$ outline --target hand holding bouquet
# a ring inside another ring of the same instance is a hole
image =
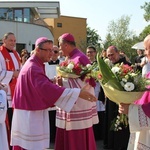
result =
[[[112,101],[118,104],[123,103],[129,104],[141,98],[145,90],[146,91],[147,90],[146,87],[148,84],[148,79],[144,78],[142,78],[141,74],[138,72],[134,72],[133,68],[130,66],[122,64],[117,64],[113,67],[111,68],[104,62],[105,61],[98,56],[100,55],[97,55],[97,59],[99,70],[97,73],[97,78],[101,84],[101,85],[103,88],[105,95]],[[126,115],[122,114],[119,114],[112,122],[111,130],[113,130],[117,131],[122,129],[122,125],[126,127],[128,126],[128,120]]]
[[[146,87],[149,84],[148,79],[144,78],[142,78],[141,74],[138,72],[134,72],[133,68],[130,66],[122,64],[117,64],[113,67],[111,68],[105,63],[103,59],[99,58],[99,55],[97,59],[98,62],[100,78],[97,77],[101,84],[107,97],[114,102],[119,104],[120,103],[132,103],[136,100],[140,99],[144,92],[145,91],[147,90]]]

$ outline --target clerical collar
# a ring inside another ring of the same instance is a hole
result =
[[[59,64],[59,59],[58,59],[54,61],[52,60],[51,59],[48,63],[50,64],[48,65],[53,64]]]
[[[9,53],[13,53],[13,51],[8,49],[9,48],[6,48]]]

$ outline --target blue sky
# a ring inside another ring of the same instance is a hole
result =
[[[106,36],[109,23],[113,20],[116,21],[122,17],[120,16],[127,15],[131,17],[129,29],[135,32],[136,35],[140,35],[139,34],[149,23],[144,20],[143,15],[145,11],[139,7],[143,6],[145,2],[149,2],[149,0],[43,0],[46,1],[59,1],[60,3],[60,9],[61,15],[68,16],[87,18],[87,23],[89,27],[96,30],[99,35],[101,36],[102,40],[104,40]],[[10,0],[3,0],[6,1],[12,1]],[[41,0],[34,0],[37,1],[43,1]],[[15,0],[18,1],[22,1],[20,0]],[[33,1],[31,0],[26,0],[29,1]]]
[[[139,7],[143,6],[145,2],[148,2],[148,0],[100,0],[59,0],[60,4],[60,7],[61,15],[79,17],[83,18],[87,18],[87,25],[93,29],[97,30],[97,33],[101,36],[102,40],[104,40],[106,35],[108,26],[110,22],[112,20],[116,21],[122,17],[120,16],[127,15],[131,17],[129,29],[135,32],[136,35],[140,35],[138,34],[149,24],[143,19],[144,10]]]

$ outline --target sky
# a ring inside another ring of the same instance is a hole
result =
[[[131,18],[130,21],[129,30],[134,31],[137,36],[142,32],[142,31],[149,23],[145,21],[143,16],[145,12],[141,7],[146,3],[144,2],[149,2],[149,0],[42,0],[45,1],[59,1],[60,3],[60,11],[61,15],[75,17],[86,18],[88,26],[92,29],[95,29],[103,41],[105,38],[108,32],[107,30],[110,22],[115,20],[115,22],[123,16],[128,16]],[[12,0],[2,0],[5,1],[14,1]],[[22,1],[20,0],[14,0],[17,1]],[[41,0],[35,0],[38,1],[43,1]],[[31,0],[26,0],[29,1],[33,1]]]
[[[146,3],[144,2],[150,2],[147,0],[58,0],[60,3],[60,9],[61,15],[68,16],[87,18],[87,22],[88,26],[92,29],[95,29],[102,39],[103,40],[104,40],[106,36],[109,23],[113,20],[116,22],[119,18],[120,19],[123,15],[131,17],[130,21],[129,30],[130,30],[134,31],[136,35],[140,35],[139,34],[149,23],[145,21],[143,16],[145,12],[141,7]]]

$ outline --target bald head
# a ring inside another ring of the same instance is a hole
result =
[[[115,63],[120,59],[120,55],[118,50],[115,46],[111,46],[109,47],[108,47],[107,51],[106,51],[108,59],[114,64]]]
[[[150,49],[150,33],[149,35],[145,37],[144,41],[144,45],[145,49],[146,50]]]

